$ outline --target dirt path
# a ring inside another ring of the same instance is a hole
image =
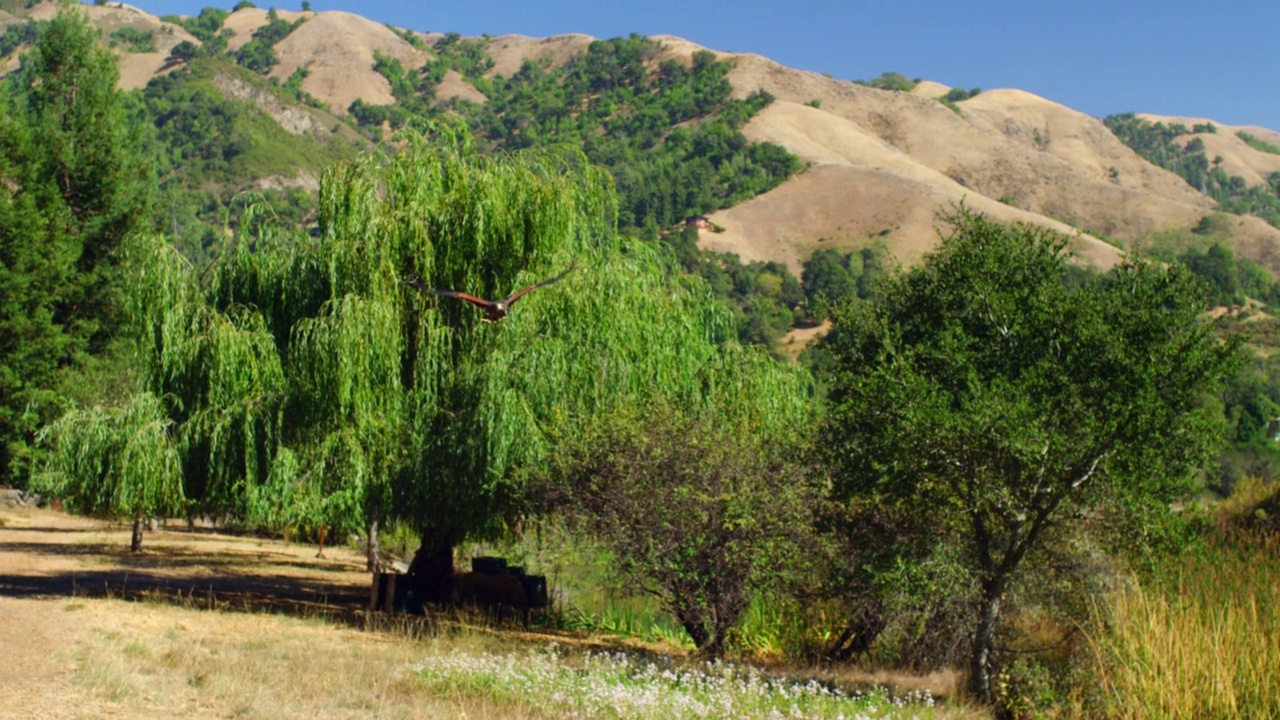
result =
[[[73,666],[72,655],[75,639],[83,629],[71,614],[55,623],[48,622],[56,609],[55,601],[0,597],[0,687],[0,718],[15,719],[73,717],[81,703],[78,693],[68,693]]]

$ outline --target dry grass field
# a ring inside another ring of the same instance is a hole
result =
[[[564,716],[566,706],[578,717],[670,717],[669,708],[691,703],[696,718],[707,701],[677,697],[653,709],[592,711],[592,702],[640,702],[665,689],[631,684],[645,658],[660,658],[677,674],[688,673],[681,650],[581,632],[487,628],[461,615],[425,618],[365,613],[369,583],[362,558],[349,547],[330,547],[317,559],[315,546],[174,526],[146,533],[141,554],[128,553],[129,527],[36,508],[0,509],[0,718],[535,718]],[[953,677],[908,678],[799,670],[786,673],[845,687],[895,685],[909,700],[883,698],[848,716],[950,718],[983,716],[963,708],[917,702],[924,686],[944,695],[955,688]],[[811,698],[803,717],[828,717],[829,698]],[[760,687],[756,669],[745,666],[745,686]],[[728,667],[703,685],[740,671]],[[747,706],[746,716],[768,716],[767,711]],[[726,701],[745,707],[743,691]]]
[[[410,668],[433,655],[505,651],[525,641],[517,635],[470,630],[464,633],[424,633],[419,619],[368,617],[361,611],[369,592],[362,559],[347,548],[328,548],[319,560],[315,547],[183,528],[146,533],[142,554],[128,553],[128,528],[42,509],[0,509],[0,718],[296,718],[541,717],[508,702],[499,706],[471,696],[447,697],[416,682]]]

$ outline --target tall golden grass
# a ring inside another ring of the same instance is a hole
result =
[[[1185,559],[1164,579],[1118,594],[1103,619],[1107,629],[1092,639],[1104,696],[1102,703],[1108,716],[1137,719],[1224,718],[1280,718],[1280,537],[1227,530],[1213,540],[1203,553]]]

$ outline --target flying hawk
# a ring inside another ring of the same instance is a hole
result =
[[[410,285],[422,290],[442,296],[460,299],[482,308],[485,312],[484,321],[494,323],[498,322],[507,315],[512,304],[521,297],[535,289],[549,285],[561,279],[575,268],[572,263],[566,270],[558,275],[541,281],[517,291],[503,300],[491,301],[458,291],[431,288],[427,287],[421,278],[414,278],[408,281]]]

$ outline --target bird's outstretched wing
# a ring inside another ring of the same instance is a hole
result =
[[[535,289],[549,285],[560,280],[572,271],[575,267],[575,263],[571,263],[567,269],[558,275],[541,281],[520,290],[506,298],[505,303],[509,306],[521,297]]]
[[[486,308],[492,307],[496,303],[469,294],[457,291],[428,288],[423,288],[432,293],[442,296],[460,299],[478,306]]]
[[[421,278],[414,276],[404,280],[405,283],[419,290],[442,296],[460,299],[479,306],[487,308],[493,306],[494,303],[467,293],[456,291],[432,288],[426,285]]]

